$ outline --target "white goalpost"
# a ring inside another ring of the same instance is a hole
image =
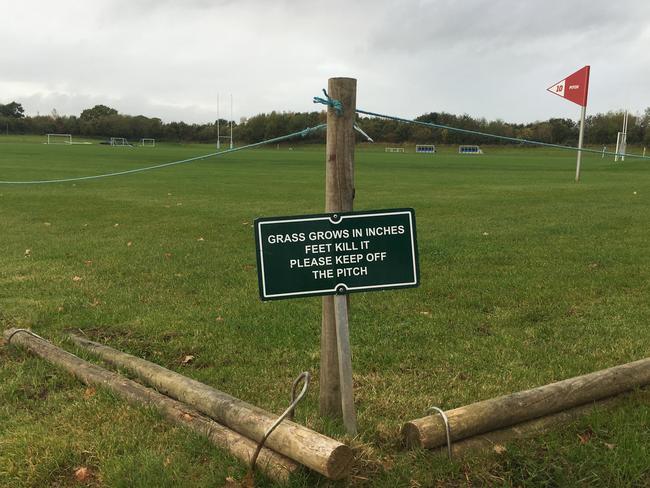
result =
[[[126,139],[122,137],[111,137],[110,140],[110,145],[113,146],[130,146],[130,145]]]
[[[622,131],[617,133],[617,141],[616,146],[615,157],[614,161],[618,162],[620,156],[621,161],[625,161],[625,157],[627,142],[628,114],[626,110],[623,119],[623,126]]]
[[[72,134],[61,134],[53,133],[51,134],[47,134],[47,140],[46,144],[72,144]]]
[[[155,139],[151,138],[142,138],[140,142],[140,145],[144,147],[146,146],[150,147],[154,147],[156,146],[156,142]]]

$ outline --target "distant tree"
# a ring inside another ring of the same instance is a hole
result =
[[[110,116],[119,114],[117,110],[104,105],[96,105],[92,108],[83,110],[80,115],[80,119],[86,121],[91,120],[95,120],[103,117]]]
[[[5,105],[0,104],[0,116],[3,116],[13,118],[24,118],[24,110],[21,104],[14,101],[10,103]]]

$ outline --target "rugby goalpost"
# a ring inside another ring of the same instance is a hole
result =
[[[52,133],[50,134],[46,134],[47,140],[46,144],[67,144],[72,145],[72,134],[66,134]]]
[[[627,148],[627,139],[628,117],[628,111],[626,110],[623,117],[623,124],[622,131],[617,133],[617,139],[616,146],[614,162],[618,162],[620,156],[621,161],[625,161],[625,155]]]

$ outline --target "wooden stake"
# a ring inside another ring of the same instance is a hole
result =
[[[140,384],[84,360],[44,340],[23,332],[14,333],[17,329],[9,329],[4,332],[5,339],[11,337],[11,343],[24,347],[32,353],[70,373],[84,383],[108,389],[134,405],[145,405],[154,408],[170,421],[183,426],[206,437],[214,444],[231,452],[236,457],[248,465],[256,449],[257,443],[206,417],[190,406],[170,398]],[[263,447],[256,466],[273,480],[286,483],[291,473],[299,469],[299,465],[290,459]]]
[[[325,211],[329,213],[334,212],[352,211],[355,193],[354,186],[354,151],[355,145],[354,122],[356,114],[356,79],[348,78],[331,78],[328,82],[328,95],[342,103],[343,111],[339,116],[333,108],[328,108],[327,117],[326,168],[326,198]],[[342,417],[342,407],[336,322],[333,296],[327,296],[322,298],[321,364],[320,371],[320,415]]]
[[[343,295],[335,295],[334,302],[338,351],[338,362],[340,374],[340,388],[341,394],[343,422],[347,432],[353,436],[357,434],[357,422],[354,401],[352,367],[349,333],[348,316],[347,297]]]
[[[650,384],[650,358],[641,360],[512,394],[479,402],[445,412],[449,421],[452,440],[456,441],[488,432],[599,400]],[[432,448],[446,444],[446,435],[444,423],[439,415],[433,415],[408,422],[403,426],[402,435],[405,443],[410,446]]]

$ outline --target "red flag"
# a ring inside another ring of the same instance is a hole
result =
[[[562,97],[581,106],[587,106],[588,88],[589,82],[590,66],[587,65],[569,76],[550,87],[547,90],[552,93]]]

